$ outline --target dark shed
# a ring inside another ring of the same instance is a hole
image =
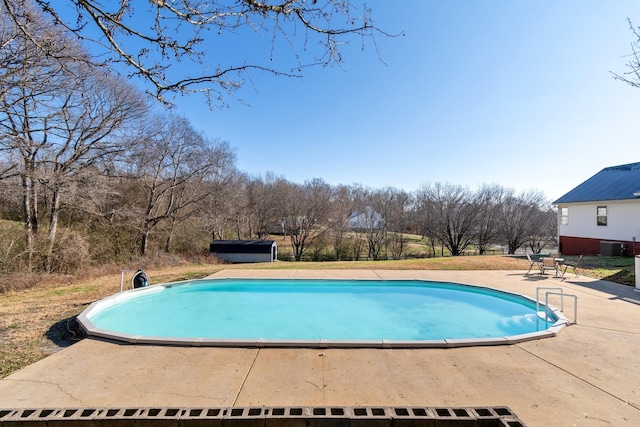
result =
[[[271,262],[277,260],[277,245],[275,241],[271,240],[217,240],[210,243],[210,252],[220,259],[235,263],[266,262]]]

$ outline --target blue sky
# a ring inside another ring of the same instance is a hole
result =
[[[369,1],[377,25],[392,33],[404,31],[404,37],[376,39],[384,63],[379,60],[372,45],[366,44],[364,51],[358,38],[346,47],[343,67],[308,69],[303,79],[286,78],[257,73],[238,94],[245,104],[230,100],[230,107],[210,111],[197,95],[177,99],[177,112],[189,118],[194,126],[211,137],[228,141],[236,150],[238,168],[254,176],[272,172],[296,183],[318,177],[333,185],[358,183],[373,188],[392,186],[412,192],[427,182],[453,183],[474,189],[483,184],[497,184],[520,191],[542,190],[550,201],[556,199],[605,167],[640,161],[638,138],[640,134],[640,91],[613,79],[611,72],[624,73],[633,38],[626,18],[640,24],[640,4],[637,0],[608,2],[591,0],[539,1],[500,0],[474,1]],[[269,55],[238,37],[238,47],[228,46],[220,55],[239,53],[243,55]],[[213,63],[219,60],[213,52],[208,60]]]

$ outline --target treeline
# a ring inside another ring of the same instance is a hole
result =
[[[25,11],[24,16],[0,15],[0,219],[9,220],[0,225],[0,272],[38,271],[70,273],[90,264],[118,263],[157,252],[197,253],[205,251],[211,239],[261,238],[279,231],[291,240],[296,261],[308,252],[330,247],[336,259],[403,257],[408,232],[426,236],[433,252],[441,245],[456,256],[473,244],[481,254],[492,244],[506,245],[511,253],[527,244],[535,251],[555,238],[556,216],[539,192],[519,194],[499,186],[485,186],[476,191],[450,184],[429,184],[412,194],[394,188],[374,189],[358,186],[331,186],[318,178],[299,185],[272,174],[265,177],[251,177],[237,169],[234,151],[227,142],[213,139],[195,130],[187,118],[154,111],[143,94],[123,80],[89,64],[87,52],[61,29],[40,19],[36,11]]]
[[[128,170],[91,167],[60,190],[59,223],[65,226],[54,236],[50,231],[53,190],[38,180],[36,204],[38,215],[25,231],[34,235],[19,241],[2,237],[2,270],[7,271],[27,270],[73,272],[85,265],[124,262],[158,252],[191,254],[204,253],[212,239],[260,239],[278,233],[291,241],[294,259],[328,259],[343,260],[403,258],[406,254],[409,233],[426,237],[428,256],[435,256],[443,246],[451,255],[461,255],[469,246],[482,255],[494,245],[506,246],[510,254],[523,247],[536,252],[554,242],[556,234],[556,214],[539,192],[517,193],[497,185],[481,187],[478,191],[451,184],[426,184],[413,194],[393,188],[374,189],[353,185],[332,186],[317,178],[299,185],[271,174],[265,177],[250,177],[235,168],[233,154],[227,143],[204,145],[197,149],[175,135],[170,145],[159,138],[154,146],[139,144],[126,151]],[[0,212],[2,218],[24,221],[20,180],[16,178],[1,181],[3,203]]]

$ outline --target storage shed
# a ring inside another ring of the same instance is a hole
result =
[[[275,241],[271,240],[217,240],[210,243],[210,252],[214,254],[218,259],[225,260],[234,263],[271,262],[277,260],[277,245]]]

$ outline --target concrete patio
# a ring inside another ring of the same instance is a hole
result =
[[[528,426],[640,426],[640,295],[627,286],[570,275],[563,279],[515,271],[412,271],[352,270],[224,270],[213,277],[384,278],[413,278],[483,285],[534,297],[537,286],[561,286],[566,293],[578,295],[578,323],[567,328],[557,337],[505,346],[440,349],[276,349],[173,347],[126,345],[93,339],[86,339],[22,370],[0,380],[0,408],[157,407],[344,406],[508,407]],[[565,315],[573,317],[572,305],[568,299],[565,303]]]

